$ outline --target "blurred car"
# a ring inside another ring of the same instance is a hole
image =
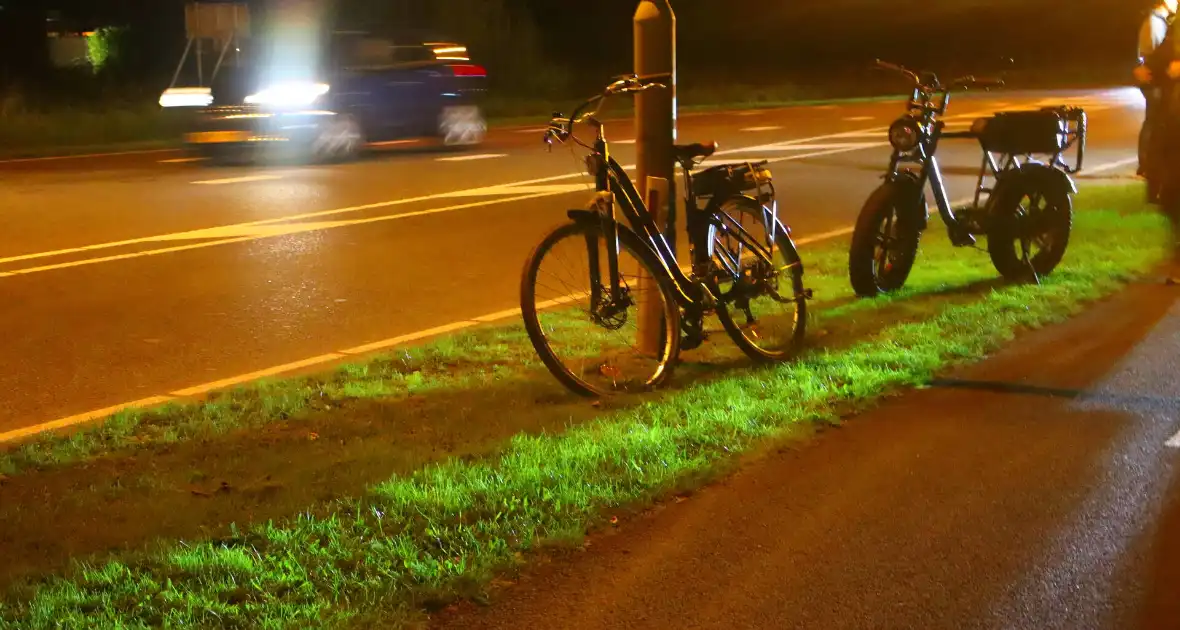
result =
[[[249,62],[222,70],[209,89],[208,104],[198,110],[184,144],[199,155],[216,159],[232,156],[254,157],[261,152],[299,155],[321,162],[353,159],[366,145],[431,135],[447,146],[477,145],[483,141],[487,127],[480,101],[486,89],[487,70],[471,62],[464,46],[448,42],[401,43],[363,32],[333,32],[325,45],[308,55],[305,51],[271,51],[269,63]]]

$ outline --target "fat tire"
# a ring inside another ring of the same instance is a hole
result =
[[[902,188],[892,183],[885,183],[877,188],[866,201],[858,217],[849,251],[849,279],[856,296],[868,298],[898,290],[905,285],[917,257],[922,231],[915,225],[912,217],[908,218],[899,209]],[[891,212],[897,215],[898,242],[902,243],[904,256],[889,271],[887,276],[883,277],[875,270],[875,261],[877,244],[876,239],[882,224]]]
[[[988,251],[994,267],[1009,282],[1018,282],[1030,279],[1029,270],[1018,251],[1018,228],[1010,197],[992,209],[992,215],[989,219]],[[1060,240],[1055,242],[1052,248],[1038,252],[1030,261],[1038,277],[1050,275],[1064,258],[1072,231],[1072,197],[1063,191],[1052,190],[1042,192],[1048,204],[1047,208],[1052,210],[1052,219],[1060,231]],[[1021,191],[1013,194],[1016,203],[1028,196],[1029,192]]]

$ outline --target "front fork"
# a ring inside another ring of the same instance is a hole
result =
[[[957,217],[954,212],[947,194],[947,189],[936,156],[930,155],[925,160],[924,175],[923,179],[928,180],[939,214],[947,228],[949,237],[953,245],[957,247],[973,246],[976,242],[966,222]]]
[[[596,243],[587,242],[590,271],[591,303],[597,309],[602,309],[608,317],[613,309],[631,307],[631,295],[624,295],[624,289],[620,283],[618,256],[619,248],[618,225],[614,217],[614,195],[608,191],[601,191],[596,194],[592,204],[596,213],[604,219],[603,237],[607,245],[607,272],[609,280],[609,288],[601,280],[599,251]],[[715,300],[712,290],[705,286],[702,292],[704,300],[686,305],[682,309],[681,327],[683,336],[681,349],[692,349],[700,346],[705,338],[703,321],[706,313]],[[609,299],[603,300],[603,289],[609,289]]]

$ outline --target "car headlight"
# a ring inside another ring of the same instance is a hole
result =
[[[285,83],[272,85],[254,94],[247,96],[244,101],[247,104],[280,107],[290,107],[309,106],[329,91],[329,85],[321,83]]]
[[[165,108],[176,107],[204,107],[212,104],[213,100],[212,94],[210,88],[169,88],[160,95],[159,102],[160,106]]]
[[[890,143],[894,149],[900,152],[907,152],[912,150],[917,147],[921,139],[922,133],[920,122],[910,117],[904,117],[895,121],[890,127],[888,133]]]

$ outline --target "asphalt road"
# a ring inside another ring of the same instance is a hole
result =
[[[350,356],[378,342],[492,314],[513,318],[521,263],[543,232],[564,219],[565,208],[583,206],[591,188],[578,155],[563,149],[545,153],[537,127],[494,130],[485,146],[462,152],[442,152],[427,146],[401,145],[355,164],[328,166],[213,167],[169,151],[81,158],[0,162],[0,282],[3,294],[0,384],[0,434],[129,402],[193,393],[249,375]],[[712,161],[773,158],[783,212],[802,243],[844,237],[866,195],[877,183],[888,156],[883,129],[902,109],[899,101],[682,115],[681,141],[719,140],[723,153]],[[1002,94],[965,97],[953,104],[949,120],[965,126],[977,113],[1075,101],[1091,111],[1090,167],[1131,159],[1142,106],[1134,90],[1080,93]],[[971,143],[947,143],[941,156],[956,198],[969,195],[979,154]],[[631,123],[609,122],[607,131],[623,164],[633,161]]]
[[[429,626],[469,630],[623,628],[639,630],[754,629],[883,629],[1174,630],[1180,627],[1180,423],[1177,413],[1180,396],[1180,288],[1145,283],[1063,325],[1024,336],[1003,353],[929,388],[896,398],[797,451],[787,449],[751,463],[721,483],[594,536],[584,549],[531,563],[517,582],[494,590],[488,608],[467,603],[436,615]]]

